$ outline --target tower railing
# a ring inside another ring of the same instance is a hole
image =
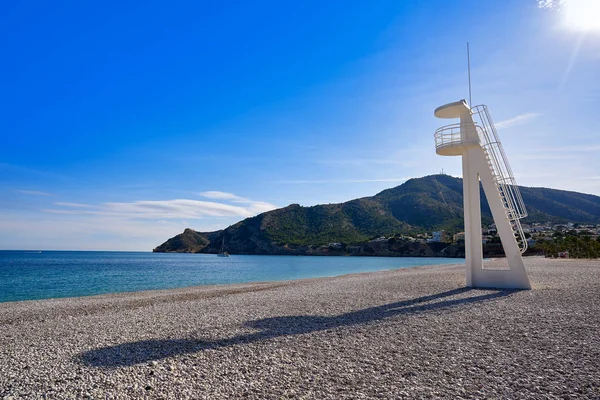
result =
[[[436,149],[444,146],[454,144],[458,144],[462,143],[461,130],[461,123],[456,123],[450,125],[444,126],[436,130],[434,134],[435,143]]]
[[[480,143],[485,153],[488,164],[491,169],[495,184],[498,190],[507,217],[512,228],[515,239],[522,254],[527,248],[527,241],[519,220],[527,216],[527,212],[520,192],[505,153],[490,115],[485,105],[480,105],[471,108],[471,112],[476,124],[480,139]]]

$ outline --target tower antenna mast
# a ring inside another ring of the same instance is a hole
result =
[[[469,42],[467,42],[467,51],[468,71],[468,77],[469,97],[469,108],[472,108],[471,87],[471,80],[470,55],[470,51]]]

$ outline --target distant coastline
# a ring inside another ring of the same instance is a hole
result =
[[[352,245],[348,245],[340,243],[333,243],[326,246],[272,246],[270,252],[248,253],[230,253],[242,255],[290,255],[297,256],[372,257],[416,257],[439,258],[464,258],[465,254],[464,243],[458,243],[432,242],[389,239],[385,238]],[[504,253],[501,244],[484,245],[484,257],[503,257]],[[184,249],[172,250],[153,249],[154,253],[187,253],[218,254],[209,248],[204,251],[192,251]],[[526,255],[536,254],[533,250]]]
[[[295,204],[247,218],[222,230],[211,232],[201,232],[188,228],[155,248],[154,252],[176,252],[217,254],[224,243],[224,250],[231,254],[286,255],[422,257],[464,257],[464,249],[462,179],[442,174],[412,179],[397,187],[385,190],[371,197],[366,197],[337,204],[329,204],[306,207]],[[521,223],[530,248],[538,241],[546,241],[563,232],[574,230],[584,232],[595,241],[600,229],[600,197],[553,189],[520,187],[529,215]],[[503,250],[485,198],[482,193],[482,234],[484,255],[488,257],[504,256]],[[526,255],[539,254],[540,250],[529,250]]]

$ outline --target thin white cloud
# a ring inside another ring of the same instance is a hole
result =
[[[318,164],[332,165],[353,166],[383,165],[399,165],[404,162],[400,159],[363,159],[358,158],[354,159],[329,159],[315,160],[314,162]]]
[[[254,201],[246,208],[250,213],[251,215],[255,215],[276,209],[277,207],[270,203],[266,202]]]
[[[52,194],[46,192],[33,190],[17,190],[17,192],[24,194],[35,196],[52,196]]]
[[[245,202],[249,200],[244,198],[243,198],[234,194],[225,192],[217,191],[207,191],[199,193],[200,196],[211,199],[218,200],[244,201]]]
[[[533,148],[528,151],[537,153],[544,152],[560,152],[565,155],[569,155],[569,153],[586,152],[596,152],[600,151],[600,145],[592,145],[585,146],[575,146],[553,147],[549,147]]]
[[[87,208],[94,207],[94,206],[87,204],[78,203],[68,202],[55,202],[54,205],[64,207],[83,208]]]
[[[61,215],[46,214],[42,215],[22,215],[4,214],[0,213],[0,249],[45,249],[68,250],[131,250],[150,251],[156,246],[190,226],[179,221],[127,219],[106,216],[80,215],[75,218],[66,218]],[[211,225],[201,226],[194,225],[194,228],[204,231],[215,230]]]
[[[173,199],[175,200],[120,202],[110,202],[97,206],[74,203],[68,203],[56,204],[69,207],[65,209],[43,209],[47,213],[69,215],[92,215],[133,219],[199,219],[207,217],[240,217],[244,218],[275,209],[275,205],[266,202],[254,201],[248,203],[244,206],[240,206],[220,203],[185,199]]]
[[[560,7],[564,2],[564,0],[538,0],[537,2],[538,8],[544,9],[548,9],[552,10],[553,9],[559,9]]]
[[[564,160],[574,159],[578,158],[574,155],[552,154],[543,154],[537,153],[535,154],[525,154],[518,156],[513,157],[514,160]]]
[[[247,217],[253,214],[245,208],[222,203],[201,201],[184,199],[174,199],[176,200],[156,201],[138,201],[130,203],[105,203],[105,207],[111,212],[129,215],[140,218],[155,218],[159,216],[162,218],[201,218],[205,216],[212,216],[219,217],[230,216]]]
[[[216,200],[220,200],[229,201],[238,204],[243,204],[243,207],[229,206],[238,209],[243,209],[247,211],[250,215],[254,215],[273,210],[277,207],[270,203],[261,201],[256,201],[242,197],[236,195],[231,193],[226,192],[214,191],[205,191],[198,194],[204,197]]]
[[[517,125],[523,124],[528,122],[537,117],[541,116],[541,114],[535,113],[524,113],[526,114],[519,115],[513,118],[502,121],[495,124],[497,129],[505,129]]]

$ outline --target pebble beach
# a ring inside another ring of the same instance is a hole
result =
[[[56,399],[73,398],[118,399],[141,398],[174,399],[281,399],[402,399],[472,398],[517,399],[600,399],[600,260],[555,260],[532,257],[524,259],[534,290],[525,291],[465,289],[464,265],[430,266],[305,280],[202,287],[49,300],[0,303],[0,399]]]

